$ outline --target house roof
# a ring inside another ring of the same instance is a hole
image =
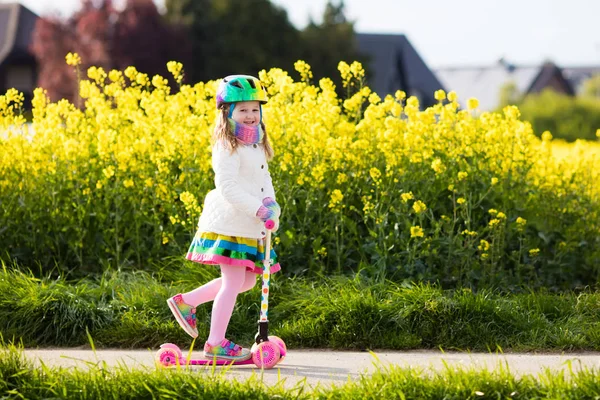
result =
[[[567,94],[575,94],[572,85],[566,80],[559,67],[550,62],[534,66],[519,66],[508,63],[504,59],[500,59],[497,63],[489,66],[439,68],[434,71],[448,90],[457,92],[460,104],[464,104],[468,98],[474,97],[479,100],[479,107],[484,110],[493,110],[498,106],[500,98],[500,92],[503,86],[512,81],[520,93],[526,93],[539,92],[548,85],[549,81],[555,77],[559,79]]]
[[[443,88],[442,84],[425,63],[411,44],[405,35],[397,34],[375,34],[357,33],[356,38],[359,51],[370,58],[369,67],[372,77],[367,77],[370,87],[382,97],[388,94],[394,94],[396,90],[404,90],[408,95],[417,94],[426,106],[435,103],[433,96],[436,90]]]
[[[468,98],[474,97],[479,100],[479,107],[484,110],[492,110],[499,104],[500,89],[507,83],[511,81],[515,84],[518,91],[522,93],[527,92],[532,83],[540,72],[540,66],[527,66],[517,67],[501,60],[496,64],[489,66],[455,67],[436,69],[435,72],[448,90],[456,92],[460,103],[464,105]]]
[[[575,88],[576,92],[580,92],[582,90],[583,82],[588,79],[597,74],[600,74],[600,65],[591,65],[589,66],[579,66],[563,67],[562,70],[563,74],[572,84]]]
[[[0,5],[0,67],[11,53],[24,54],[28,54],[34,28],[38,16],[22,5],[18,3],[4,3]]]

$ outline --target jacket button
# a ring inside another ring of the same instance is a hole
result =
[[[264,169],[264,165],[261,165],[261,169]]]
[[[261,188],[261,192],[264,192],[264,188]]]
[[[263,235],[267,235],[266,234],[264,231],[260,233]]]
[[[257,148],[257,144],[253,144],[253,147],[256,148]]]

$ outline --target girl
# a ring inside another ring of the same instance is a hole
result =
[[[256,284],[256,276],[262,274],[262,261],[264,257],[265,220],[274,219],[277,231],[280,208],[275,199],[275,194],[267,163],[273,153],[262,118],[262,104],[267,102],[266,90],[257,78],[244,75],[233,75],[225,78],[220,82],[216,95],[218,113],[213,139],[212,166],[215,173],[215,189],[207,194],[196,234],[185,258],[199,263],[219,266],[222,276],[188,293],[178,294],[166,301],[181,327],[192,337],[198,337],[196,322],[196,306],[213,300],[210,334],[204,346],[204,357],[240,361],[249,359],[251,355],[249,349],[243,348],[226,339],[225,334],[238,294],[250,290]],[[272,273],[281,270],[275,252],[271,249]]]

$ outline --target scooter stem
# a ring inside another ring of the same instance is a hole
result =
[[[261,303],[260,309],[259,330],[256,339],[256,343],[258,344],[264,341],[268,341],[268,301],[269,295],[270,275],[271,261],[270,257],[272,228],[274,227],[274,222],[271,220],[267,220],[265,224],[266,231],[265,248],[265,254],[263,262],[264,268],[262,276]]]

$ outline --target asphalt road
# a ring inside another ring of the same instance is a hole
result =
[[[478,368],[494,369],[501,365],[507,366],[512,373],[517,375],[528,374],[536,375],[548,368],[555,371],[568,369],[570,364],[574,370],[584,366],[600,369],[600,353],[530,354],[517,353],[499,354],[475,353],[444,353],[437,351],[412,351],[408,352],[376,351],[372,354],[368,352],[353,352],[322,350],[295,350],[291,349],[286,358],[273,370],[265,370],[262,376],[263,382],[270,385],[283,379],[286,387],[292,387],[304,379],[312,388],[318,384],[328,386],[332,384],[341,385],[350,380],[355,380],[363,374],[370,374],[380,366],[394,364],[403,367],[421,368],[424,374],[449,367]],[[98,350],[95,355],[92,350],[68,349],[27,349],[24,354],[37,363],[41,361],[49,366],[78,367],[86,368],[98,362],[105,362],[109,366],[125,365],[129,367],[144,368],[156,368],[154,360],[156,350]],[[235,366],[225,372],[226,376],[232,379],[244,380],[261,371],[253,365]],[[189,369],[195,373],[212,374],[210,367],[194,366]],[[194,357],[202,354],[194,351]]]

